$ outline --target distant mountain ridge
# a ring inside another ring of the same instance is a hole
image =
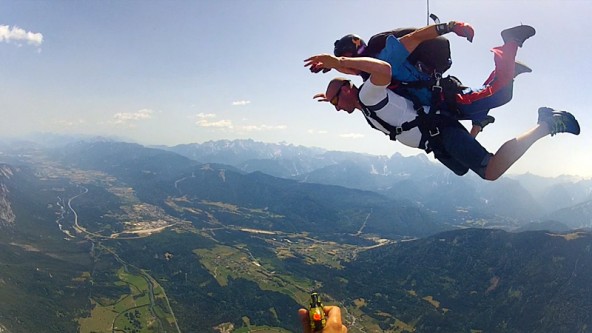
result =
[[[266,173],[274,176],[286,178],[306,175],[313,171],[344,162],[364,163],[364,167],[369,164],[373,174],[384,175],[395,173],[404,175],[416,169],[402,169],[395,164],[392,172],[388,167],[389,157],[349,152],[330,151],[320,148],[313,148],[282,143],[277,144],[257,142],[252,140],[220,140],[218,141],[210,141],[200,144],[184,144],[171,147],[157,146],[159,148],[169,150],[198,161],[233,165],[246,172],[261,171],[261,167],[269,168]],[[434,163],[429,163],[428,159],[423,156],[408,161],[417,165],[438,166]],[[396,158],[407,159],[401,155],[395,154]],[[274,165],[271,161],[275,161],[275,168],[270,167]]]
[[[470,173],[462,177],[456,176],[440,165],[432,161],[424,154],[413,156],[394,155],[390,157],[347,152],[328,151],[324,149],[290,145],[286,143],[273,144],[257,142],[252,140],[222,140],[196,144],[179,145],[172,147],[159,146],[153,153],[179,161],[171,166],[171,170],[190,164],[217,163],[223,164],[245,173],[260,172],[277,177],[295,180],[301,182],[340,186],[376,192],[398,200],[408,200],[444,216],[450,216],[455,224],[470,226],[481,225],[482,221],[505,220],[500,226],[512,229],[536,222],[559,210],[575,206],[592,200],[592,180],[565,176],[552,178],[535,176],[531,174],[504,177],[496,182],[487,182]],[[22,154],[38,154],[43,147],[23,142]],[[112,139],[94,138],[85,140],[85,144],[120,143]],[[163,149],[185,156],[188,160],[181,161],[178,156],[162,154]],[[67,141],[68,137],[48,138],[47,143]],[[9,145],[6,150],[19,149],[17,145]],[[71,137],[73,143],[65,147],[75,147],[78,143]],[[151,157],[144,161],[137,162],[150,164]],[[135,144],[125,144],[138,148],[143,146]],[[464,216],[458,212],[468,212]]]
[[[425,154],[405,157],[397,153],[390,157],[346,152],[335,152],[286,144],[273,144],[257,142],[250,140],[223,140],[163,148],[202,162],[213,162],[226,163],[246,172],[258,171],[278,177],[293,179],[306,182],[335,185],[373,191],[385,194],[394,198],[412,200],[429,208],[446,214],[460,210],[470,209],[475,215],[471,219],[497,215],[512,218],[517,226],[531,222],[557,210],[592,200],[592,180],[566,176],[553,178],[536,176],[531,174],[504,177],[496,182],[487,182],[470,173],[462,177],[456,176],[439,164],[429,160]]]
[[[108,142],[75,143],[54,152],[54,156],[67,165],[78,168],[102,171],[112,175],[133,186],[141,199],[152,204],[162,205],[167,198],[181,193],[194,199],[225,203],[253,209],[263,209],[286,216],[274,226],[284,231],[301,228],[306,231],[340,233],[355,233],[364,223],[366,232],[392,237],[418,237],[453,228],[449,225],[434,222],[434,214],[407,200],[393,199],[378,193],[330,185],[302,182],[292,179],[277,178],[260,172],[245,173],[231,166],[218,164],[202,164],[173,152],[126,143]],[[261,227],[254,225],[244,225],[248,227]]]

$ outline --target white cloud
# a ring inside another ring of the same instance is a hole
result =
[[[309,134],[328,134],[328,131],[324,130],[320,130],[310,129],[307,131]]]
[[[125,113],[117,113],[113,116],[115,124],[122,124],[127,123],[133,121],[144,120],[151,119],[152,117],[153,111],[149,109],[142,109],[135,112]]]
[[[210,121],[206,119],[201,119],[197,121],[196,120],[196,125],[203,127],[224,128],[232,129],[233,125],[231,121],[229,120]]]
[[[27,31],[15,26],[11,27],[7,25],[0,25],[0,42],[6,42],[8,43],[13,41],[18,42],[25,42],[30,45],[40,46],[43,41],[43,35],[40,33],[35,33]]]
[[[210,114],[212,113],[208,114],[200,113],[195,116],[199,119],[211,118],[215,118],[217,116],[214,114]]]
[[[87,122],[83,119],[79,119],[77,120],[57,120],[53,122],[55,124],[62,127],[72,127],[84,124]]]
[[[210,128],[231,129],[234,127],[231,120],[212,120],[218,115],[210,113],[200,113],[194,116],[198,119],[196,119],[195,124],[200,127]]]
[[[236,125],[230,120],[225,119],[219,120],[214,119],[218,115],[210,113],[200,113],[195,115],[195,124],[200,127],[209,128],[216,128],[224,130],[227,129],[232,129],[236,131],[251,132],[274,131],[287,129],[287,125],[268,125],[264,124],[256,125]]]
[[[279,130],[283,130],[287,129],[287,125],[267,125],[263,124],[261,125],[250,125],[242,126],[241,129],[247,131],[260,131]]]
[[[251,103],[251,101],[247,100],[238,100],[240,101],[236,101],[232,102],[232,105],[235,106],[243,106],[247,105]]]
[[[355,133],[346,133],[348,134],[343,134],[339,135],[341,138],[356,139],[364,138],[365,136],[363,134]]]

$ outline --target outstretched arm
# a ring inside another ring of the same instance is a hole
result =
[[[354,75],[359,75],[359,71],[349,68],[342,67],[338,67],[334,69],[343,74]],[[310,66],[310,71],[313,73],[317,73],[321,72],[326,73],[330,71],[332,69],[328,68],[324,68],[321,66],[314,64]]]
[[[330,69],[337,68],[348,68],[365,72],[370,74],[370,79],[373,84],[381,86],[389,85],[391,81],[391,67],[388,63],[378,59],[366,57],[357,57],[353,58],[349,57],[338,57],[328,54],[319,54],[311,57],[305,60],[305,67],[326,68]]]
[[[450,21],[449,23],[445,23],[430,25],[416,30],[400,38],[401,44],[406,48],[409,53],[413,52],[418,45],[423,42],[437,37],[446,33],[453,32],[459,36],[464,37],[470,42],[472,42],[474,35],[474,29],[468,24],[462,22]]]

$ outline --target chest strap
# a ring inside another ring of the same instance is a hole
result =
[[[379,130],[384,133],[384,131],[376,126],[371,120],[373,120],[381,126],[385,130],[389,132],[385,135],[389,136],[390,140],[396,141],[396,137],[402,133],[417,127],[421,133],[421,137],[419,147],[428,153],[433,151],[439,154],[444,152],[441,141],[440,128],[447,126],[463,126],[450,117],[436,113],[432,113],[426,114],[422,105],[415,101],[414,106],[417,115],[415,119],[404,123],[400,126],[395,126],[387,122],[378,116],[376,111],[380,110],[388,104],[388,93],[385,98],[375,105],[367,106],[361,103],[363,113],[368,124],[373,128]]]

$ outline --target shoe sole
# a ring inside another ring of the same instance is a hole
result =
[[[515,41],[520,45],[518,46],[522,46],[523,42],[536,34],[536,30],[531,26],[525,25],[522,25],[518,26],[506,29],[501,32],[502,40],[503,38],[504,43],[506,43],[510,40],[515,40],[516,37],[521,37],[522,39],[521,41],[517,40]],[[525,31],[526,32],[522,34],[518,34],[518,36],[514,36],[514,32],[521,30]]]
[[[515,61],[515,69],[516,74],[514,75],[525,73],[531,73],[532,71],[532,69],[530,67],[523,63],[519,61]]]

